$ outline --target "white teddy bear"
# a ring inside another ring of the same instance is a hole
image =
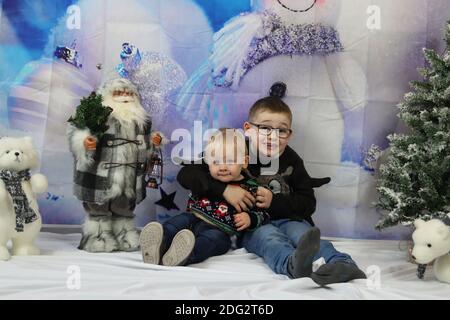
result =
[[[31,137],[17,138],[4,137],[0,139],[0,261],[10,260],[10,254],[7,248],[8,241],[12,239],[13,249],[13,255],[38,255],[40,251],[33,242],[41,230],[41,219],[35,194],[46,192],[48,185],[46,177],[41,174],[30,175],[30,169],[37,169],[39,163],[38,156],[34,148]]]
[[[412,235],[414,243],[414,247],[412,251],[412,258],[420,265],[425,265],[431,263],[434,259],[434,274],[439,281],[450,283],[450,215],[449,213],[444,221],[438,219],[434,219],[427,221],[420,219],[416,219],[414,223],[416,229]]]

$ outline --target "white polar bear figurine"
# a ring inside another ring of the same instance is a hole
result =
[[[4,137],[0,139],[0,261],[10,260],[10,255],[7,246],[8,241],[12,240],[13,248],[12,255],[37,255],[41,252],[34,242],[41,229],[41,218],[35,194],[45,192],[48,186],[48,182],[45,176],[41,174],[30,175],[29,170],[37,168],[39,163],[37,154],[34,149],[31,137],[19,138]]]
[[[434,219],[427,221],[420,219],[416,219],[414,223],[416,229],[412,235],[414,243],[414,247],[412,251],[412,257],[417,263],[425,265],[430,263],[435,260],[433,269],[437,279],[442,282],[450,283],[450,212],[445,220],[449,223],[445,223],[438,219]]]

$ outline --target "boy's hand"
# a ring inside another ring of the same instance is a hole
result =
[[[269,189],[262,187],[258,187],[256,201],[257,201],[256,204],[258,208],[261,208],[266,209],[270,207],[273,198],[273,194]]]
[[[233,216],[235,225],[237,229],[237,231],[241,231],[246,229],[250,226],[251,222],[251,220],[249,214],[246,212],[240,212],[242,213],[238,213]]]
[[[84,142],[84,146],[87,151],[92,151],[96,150],[97,142],[96,138],[92,136],[89,136],[85,138]]]
[[[256,200],[251,193],[242,188],[238,186],[228,185],[225,190],[223,194],[224,198],[230,204],[239,212],[247,211],[254,206]]]

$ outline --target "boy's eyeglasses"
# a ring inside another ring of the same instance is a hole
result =
[[[287,138],[292,134],[292,130],[291,129],[283,128],[275,128],[265,125],[248,122],[252,125],[257,127],[259,133],[265,135],[269,135],[273,132],[275,132],[278,136],[280,138]]]

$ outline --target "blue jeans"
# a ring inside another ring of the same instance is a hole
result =
[[[194,215],[190,213],[182,213],[171,218],[163,224],[164,234],[164,251],[166,251],[170,245],[176,233],[183,229],[189,229],[195,234],[195,244],[192,253],[185,264],[192,264],[201,262],[210,257],[225,254],[231,247],[231,241],[230,236],[216,227],[198,218]]]
[[[239,240],[240,244],[249,252],[254,253],[262,258],[275,273],[282,274],[289,276],[288,269],[288,260],[295,250],[300,238],[311,226],[307,221],[297,221],[286,219],[279,219],[273,220],[268,224],[262,226],[253,231],[246,231]],[[338,261],[355,264],[355,263],[348,254],[342,253],[336,250],[330,241],[320,240],[320,248],[313,261],[323,257],[326,263]]]

